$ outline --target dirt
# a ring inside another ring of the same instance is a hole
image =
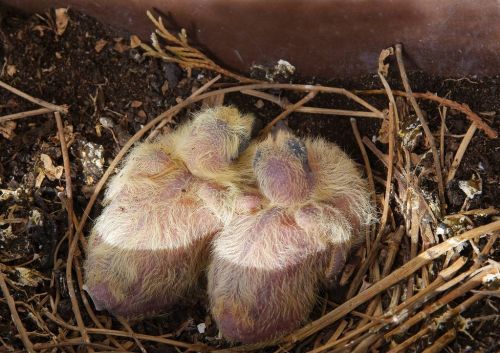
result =
[[[70,147],[76,215],[80,216],[96,183],[109,163],[126,141],[146,123],[212,78],[215,74],[194,70],[190,78],[177,66],[142,56],[140,48],[128,48],[130,35],[102,24],[84,15],[71,11],[69,25],[61,37],[40,18],[2,11],[0,59],[3,68],[1,80],[31,95],[53,103],[69,105],[69,113],[63,117],[72,143]],[[50,115],[21,118],[0,139],[0,196],[7,190],[13,195],[0,200],[0,216],[22,220],[17,223],[4,223],[0,217],[0,264],[2,271],[8,271],[10,282],[20,290],[10,290],[15,300],[34,306],[52,290],[51,279],[62,294],[58,312],[64,320],[72,320],[71,307],[65,281],[64,266],[54,266],[56,247],[67,230],[67,217],[59,196],[65,187],[64,177],[44,180],[38,188],[37,179],[42,169],[41,154],[48,155],[55,166],[63,165],[54,118]],[[468,105],[498,132],[500,125],[500,77],[452,79],[432,76],[421,72],[411,72],[410,81],[414,91],[430,91]],[[456,180],[469,180],[474,173],[482,179],[483,192],[470,202],[469,208],[500,207],[499,181],[500,167],[500,141],[487,138],[478,130],[469,146],[456,176]],[[157,335],[173,332],[175,339],[220,344],[216,337],[217,331],[206,310],[206,298],[196,297],[168,314],[133,325],[137,332]],[[349,118],[294,114],[288,118],[288,125],[299,134],[321,136],[340,145],[361,164],[362,160],[352,133]],[[475,323],[469,331],[474,339],[462,334],[450,347],[454,351],[485,351],[498,341],[498,332],[488,323],[477,330],[479,324]],[[227,95],[226,101],[244,110],[254,112],[265,124],[281,112],[280,108],[268,102],[258,109],[258,98],[239,95]],[[375,74],[345,80],[311,80],[294,76],[294,82],[313,82],[351,89],[369,89],[382,87]],[[0,336],[6,345],[16,350],[22,347],[5,301],[0,301]],[[0,88],[0,116],[39,108],[33,104]],[[359,108],[345,98],[329,95],[319,95],[309,105],[347,109]],[[463,115],[449,110],[447,121],[448,132],[454,135],[464,135],[470,124]],[[459,210],[466,198],[456,181],[446,190],[449,212]],[[439,131],[441,121],[435,104],[421,103],[433,131]],[[362,136],[377,136],[381,124],[375,119],[358,120]],[[36,331],[40,323],[34,320],[28,307],[18,306],[20,316],[28,331]],[[483,301],[464,313],[464,318],[491,314]],[[17,285],[23,277],[15,266],[33,269],[34,284]],[[461,141],[461,137],[448,137],[445,154],[452,157]],[[149,352],[167,352],[176,350],[167,346],[151,343],[144,343]],[[388,78],[392,89],[402,89],[399,77],[394,73]],[[287,92],[273,92],[293,102],[300,98],[299,94]],[[381,97],[367,97],[375,106],[383,107]],[[200,335],[196,325],[203,322],[207,323],[207,332]],[[374,156],[370,155],[375,171],[384,169]],[[67,254],[67,242],[62,242],[57,254]],[[33,342],[47,342],[45,337],[31,337]],[[101,211],[98,204],[91,215],[93,219]],[[95,46],[104,40],[106,44],[99,52]],[[188,111],[178,115],[178,122],[187,116]],[[48,320],[49,329],[57,330],[55,325]]]

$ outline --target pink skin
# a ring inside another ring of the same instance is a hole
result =
[[[173,251],[165,250],[133,250],[128,252],[109,246],[109,254],[120,252],[122,257],[127,257],[136,262],[137,279],[128,283],[124,278],[120,282],[120,290],[125,297],[124,301],[116,298],[116,284],[110,284],[116,281],[115,275],[112,279],[106,279],[106,271],[109,271],[109,265],[112,255],[107,259],[101,259],[97,262],[90,256],[88,260],[90,266],[96,271],[100,271],[103,275],[101,281],[87,285],[87,291],[91,296],[97,310],[107,310],[113,314],[131,318],[147,316],[160,310],[171,306],[181,299],[175,294],[189,289],[188,283],[176,283],[176,287],[169,293],[164,291],[160,287],[155,290],[151,291],[151,282],[169,278],[174,274],[179,277],[186,276],[197,276],[197,270],[192,270],[199,268],[202,241],[198,241],[199,244]],[[145,291],[149,286],[149,292],[145,296]],[[195,251],[192,249],[200,249]]]
[[[242,279],[254,277],[258,277],[260,281],[259,289],[255,297],[255,305],[251,306],[247,315],[252,324],[248,324],[242,321],[241,314],[230,305],[235,303],[222,299],[214,303],[215,306],[220,305],[219,314],[213,314],[221,332],[228,340],[248,344],[271,341],[300,327],[308,316],[314,304],[314,299],[289,308],[287,313],[275,309],[280,306],[287,305],[288,297],[277,295],[277,288],[283,289],[281,293],[288,290],[296,291],[298,288],[291,287],[292,283],[303,283],[302,263],[291,266],[285,270],[271,271],[270,272],[259,270],[238,267],[231,263],[221,261],[213,266],[227,273],[212,273],[213,278],[220,278],[230,273],[236,278]],[[327,254],[323,253],[315,255],[325,261]],[[214,288],[220,283],[213,283]],[[269,302],[272,295],[273,302]],[[312,261],[311,257],[307,261]]]
[[[295,219],[298,225],[309,234],[319,234],[323,231],[317,227],[318,223],[320,222],[319,217],[326,218],[326,217],[337,218],[339,213],[334,213],[331,211],[334,209],[348,219],[352,226],[355,232],[359,231],[359,220],[351,214],[347,215],[345,214],[348,209],[347,204],[343,207],[339,205],[343,204],[347,201],[338,201],[324,207],[309,205],[302,207],[295,212]],[[331,286],[336,279],[338,274],[341,272],[346,262],[347,256],[349,252],[349,244],[332,244],[330,247],[331,257],[330,262],[326,270],[325,275],[328,284]],[[333,206],[333,209],[330,206]]]
[[[209,208],[216,214],[220,214],[224,211],[231,212],[233,205],[228,197],[228,189],[225,187],[215,183],[205,182],[198,191],[198,195]],[[237,195],[233,195],[234,199],[234,210],[236,214],[247,214],[255,212],[263,207],[263,201],[262,196],[257,194],[254,192],[244,192]]]
[[[166,309],[184,296],[195,287],[209,257],[207,253],[212,237],[222,229],[222,221],[206,205],[200,196],[209,185],[216,184],[219,177],[249,140],[253,119],[251,115],[241,116],[237,109],[229,107],[221,107],[200,112],[193,120],[170,135],[160,137],[155,142],[140,144],[132,151],[122,169],[111,181],[106,193],[107,205],[95,224],[89,244],[85,270],[85,284],[97,307],[129,318],[147,315],[160,309]]]
[[[271,204],[261,209],[251,209],[245,214],[237,215],[214,242],[214,258],[209,268],[208,285],[212,313],[223,336],[230,340],[247,344],[270,342],[293,331],[307,320],[316,300],[317,287],[336,278],[343,268],[353,235],[359,232],[360,222],[348,190],[322,200],[314,188],[324,182],[315,178],[322,175],[318,172],[319,164],[311,166],[307,149],[304,143],[290,134],[279,132],[257,146],[253,166],[258,186],[263,195],[263,205]],[[351,166],[346,158],[347,168]],[[345,185],[340,183],[340,191]]]
[[[313,185],[313,176],[310,172],[300,168],[289,168],[289,156],[282,156],[278,155],[270,158],[266,161],[265,165],[259,168],[260,179],[258,178],[259,187],[265,196],[276,203],[286,205],[291,205],[296,202],[306,199],[310,195]]]
[[[196,129],[192,132],[188,138],[193,143],[188,144],[188,148],[184,162],[188,168],[193,174],[197,175],[200,167],[208,170],[215,171],[220,170],[227,167],[231,161],[226,159],[228,156],[221,155],[220,151],[214,150],[214,146],[221,146],[224,142],[224,137],[223,133],[227,128],[227,123],[217,120],[215,124],[205,125],[202,126],[203,130],[201,133],[203,137],[208,135],[211,139],[200,138],[200,132]]]
[[[163,151],[156,151],[150,155],[142,156],[141,161],[138,161],[137,169],[136,169],[134,174],[145,177],[154,175],[159,173],[166,167],[172,163],[168,155]]]
[[[237,256],[242,259],[242,264],[227,260],[215,252],[208,274],[208,289],[211,300],[212,313],[223,336],[230,340],[248,344],[271,341],[299,327],[308,316],[314,305],[316,288],[321,282],[320,273],[326,271],[330,257],[329,247],[322,247],[311,243],[307,234],[300,229],[283,208],[273,208],[243,219],[245,232],[239,236],[241,244]],[[265,268],[253,267],[249,265],[267,245],[269,252],[284,255],[282,265],[274,270]],[[220,241],[234,237],[234,234],[222,233]],[[277,227],[281,228],[281,234],[273,229]]]
[[[135,170],[129,172],[137,180],[149,180],[146,190],[137,192],[137,188],[130,189],[124,184],[105,209],[101,217],[107,220],[113,220],[113,238],[107,233],[99,234],[95,231],[90,240],[85,265],[85,282],[87,290],[98,310],[106,309],[112,313],[130,318],[146,316],[166,308],[179,301],[184,294],[193,287],[207,262],[207,258],[204,253],[212,236],[222,228],[218,218],[202,206],[202,201],[195,195],[197,189],[203,186],[204,182],[194,177],[188,171],[177,171],[177,176],[170,179],[161,178],[156,182],[152,182],[151,176],[156,174],[171,163],[167,155],[160,150],[149,156],[142,156]],[[150,226],[161,227],[165,240],[157,239],[151,244],[148,238],[138,239],[137,234],[147,235]],[[185,238],[192,239],[188,246],[169,248],[169,244],[180,242]],[[120,234],[122,247],[116,243],[116,234]],[[137,248],[128,247],[129,241],[133,241]],[[172,219],[179,220],[174,224],[168,221]],[[158,248],[164,240],[164,249]],[[135,276],[125,276],[132,272]]]
[[[351,207],[348,200],[345,198],[337,198],[328,203],[318,204],[307,204],[296,211],[295,217],[301,227],[311,232],[319,232],[319,229],[315,226],[318,224],[319,218],[328,218],[332,219],[337,217],[340,215],[346,218],[352,228],[352,232],[357,233],[360,229],[360,222],[358,217],[351,212]]]

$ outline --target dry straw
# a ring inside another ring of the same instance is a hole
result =
[[[382,215],[380,224],[366,235],[366,252],[355,277],[349,280],[347,300],[308,324],[274,343],[278,351],[288,351],[305,341],[311,352],[340,352],[348,348],[355,352],[364,352],[377,347],[390,346],[392,352],[401,352],[421,341],[423,337],[438,337],[427,346],[426,352],[437,352],[454,340],[461,330],[454,319],[477,301],[493,293],[487,289],[490,281],[499,281],[499,266],[487,259],[498,237],[500,220],[475,227],[475,216],[491,217],[498,214],[498,209],[470,210],[452,215],[447,215],[444,197],[445,183],[452,181],[472,136],[477,128],[492,139],[498,134],[466,105],[428,93],[413,93],[403,63],[401,46],[383,51],[379,63],[379,75],[384,89],[351,92],[341,88],[313,85],[268,83],[256,81],[231,72],[217,65],[200,51],[189,44],[185,30],[176,36],[167,31],[160,17],[156,19],[147,12],[157,29],[152,38],[152,46],[141,44],[147,55],[178,64],[185,69],[200,68],[219,74],[187,98],[150,121],[123,146],[97,184],[84,212],[78,219],[73,210],[70,162],[64,136],[62,114],[68,114],[68,106],[52,104],[30,96],[0,81],[0,86],[36,104],[42,108],[0,117],[0,123],[29,116],[54,114],[63,157],[66,183],[65,194],[61,197],[68,215],[68,231],[57,246],[54,270],[66,269],[66,280],[76,324],[64,321],[59,314],[60,293],[52,280],[50,293],[41,293],[38,305],[29,306],[32,316],[39,319],[38,332],[27,332],[9,288],[19,290],[9,282],[7,275],[0,273],[0,284],[14,323],[27,352],[40,352],[65,347],[71,351],[77,345],[88,351],[128,351],[138,349],[145,353],[145,342],[153,342],[191,351],[210,351],[225,352],[250,350],[263,347],[253,346],[239,346],[222,349],[199,343],[180,342],[165,335],[147,335],[134,332],[126,321],[120,320],[122,328],[109,328],[111,318],[103,313],[96,315],[84,292],[80,265],[86,244],[83,232],[92,207],[107,181],[129,149],[151,129],[151,139],[182,110],[196,103],[217,97],[221,101],[226,94],[239,94],[257,97],[277,105],[284,110],[264,130],[264,134],[277,121],[303,113],[334,117],[350,115],[354,135],[362,154],[374,200],[381,200],[375,193],[375,182],[381,181],[384,189],[381,205]],[[439,148],[420,108],[417,99],[432,101],[443,107],[464,113],[472,123],[459,148],[446,177],[442,154],[446,142],[442,133]],[[411,153],[398,134],[405,112],[398,108],[403,104],[415,112],[432,155],[433,166],[418,169],[410,157]],[[360,135],[355,117],[376,119],[387,126],[387,155],[367,138]],[[360,110],[307,106],[317,95],[343,95],[357,104]],[[388,68],[385,59],[395,54],[405,92],[391,89],[385,78]],[[470,222],[469,229],[457,228],[447,238],[436,233],[442,223],[454,218],[467,217]],[[293,104],[265,91],[270,89],[304,93],[303,97]],[[367,153],[366,147],[386,166],[385,175],[374,175]],[[423,177],[436,181],[437,201],[422,190]],[[386,109],[377,108],[361,96],[387,95]],[[210,90],[222,76],[241,82],[228,88]],[[466,242],[476,250],[463,257],[460,252]],[[59,254],[59,247],[64,240],[69,244],[67,254]],[[47,337],[46,342],[33,344],[29,338],[34,337]],[[52,332],[43,321],[57,325],[59,333]],[[401,224],[396,224],[396,212],[402,219]],[[410,238],[410,247],[400,248]],[[361,285],[366,279],[368,274],[369,286]],[[163,47],[158,36],[167,42]],[[398,101],[398,97],[404,97],[407,101]],[[82,304],[87,315],[82,315]],[[3,273],[9,267],[2,265]]]

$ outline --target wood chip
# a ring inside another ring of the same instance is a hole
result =
[[[35,287],[39,285],[44,280],[51,280],[38,271],[31,269],[23,267],[15,267],[19,279],[15,283],[21,286],[28,286]]]
[[[131,48],[128,45],[124,44],[121,42],[116,42],[116,43],[113,48],[116,51],[120,53],[122,53],[126,51]]]
[[[94,48],[97,53],[100,53],[105,46],[107,45],[108,41],[104,40],[105,39],[101,39],[97,41]]]
[[[385,59],[394,54],[394,50],[391,46],[390,48],[384,49],[381,52],[379,57],[378,66],[378,71],[385,77],[388,75],[389,65],[384,63]]]
[[[55,10],[56,20],[56,32],[58,36],[62,35],[65,31],[69,22],[69,16],[67,12],[68,8],[59,8]]]
[[[2,135],[5,139],[10,140],[14,137],[14,129],[16,128],[17,124],[15,121],[7,121],[1,124],[0,125],[0,135]]]
[[[131,107],[133,108],[137,108],[141,106],[142,106],[143,103],[141,101],[135,100],[131,102]]]
[[[140,38],[138,36],[134,35],[133,34],[130,38],[130,46],[131,48],[135,48],[139,46],[140,46],[141,42]]]
[[[168,80],[165,80],[161,87],[161,91],[163,95],[166,95],[167,91],[168,93],[169,88],[169,84]]]
[[[45,173],[42,171],[40,171],[36,178],[35,183],[35,188],[40,188],[45,178]]]
[[[7,65],[6,70],[7,75],[11,77],[15,75],[17,72],[16,66],[14,65]]]
[[[64,170],[63,166],[54,166],[50,156],[49,156],[45,154],[41,154],[40,158],[43,163],[44,174],[46,175],[49,180],[53,181],[57,179],[60,179],[62,175]]]
[[[382,122],[378,135],[377,140],[384,144],[388,144],[389,142],[389,121],[388,119],[384,119]]]

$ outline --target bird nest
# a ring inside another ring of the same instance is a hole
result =
[[[438,352],[455,340],[459,332],[467,334],[470,323],[478,319],[462,316],[475,302],[487,303],[498,294],[500,268],[491,255],[498,247],[497,241],[500,227],[496,208],[470,209],[471,200],[483,189],[480,177],[460,181],[460,187],[466,195],[463,206],[451,213],[446,203],[446,189],[452,183],[473,136],[478,130],[491,139],[497,138],[497,132],[466,105],[428,92],[413,92],[405,70],[401,45],[382,50],[378,64],[378,75],[382,89],[352,91],[332,86],[265,82],[241,76],[221,67],[189,44],[185,30],[176,36],[166,29],[161,20],[149,15],[157,28],[150,45],[139,43],[147,55],[178,64],[190,74],[194,68],[218,74],[191,94],[151,120],[125,142],[97,183],[83,212],[75,212],[70,159],[67,146],[68,134],[63,123],[68,107],[47,102],[29,95],[1,81],[0,87],[39,106],[37,109],[0,117],[0,124],[40,114],[52,114],[55,118],[64,168],[58,170],[47,161],[45,176],[64,172],[65,188],[59,196],[67,217],[67,231],[55,247],[54,271],[65,271],[63,278],[71,303],[71,316],[61,314],[60,289],[53,277],[48,292],[37,293],[35,301],[23,302],[15,300],[22,289],[10,277],[22,268],[26,277],[37,275],[28,262],[22,266],[1,265],[0,286],[20,339],[28,352],[52,351],[57,348],[73,352],[76,345],[87,351],[147,351],[151,343],[173,347],[180,351],[202,351],[225,352],[254,350],[281,351],[337,352],[344,351],[363,352],[377,349],[393,352],[404,352],[410,347],[419,347],[427,352]],[[86,234],[89,217],[103,188],[131,147],[143,138],[152,139],[182,111],[198,103],[209,105],[221,104],[228,95],[251,96],[274,104],[282,110],[263,130],[264,134],[280,120],[303,113],[332,117],[347,116],[360,151],[374,202],[378,205],[381,220],[364,233],[365,242],[352,256],[339,279],[338,287],[344,289],[335,302],[328,299],[329,291],[325,291],[310,322],[267,347],[230,345],[219,339],[179,340],[171,334],[145,334],[123,319],[113,319],[105,313],[96,313],[83,288],[82,264],[86,247]],[[464,115],[470,124],[454,152],[451,164],[443,154],[449,143],[446,122],[450,111]],[[341,96],[358,108],[352,110],[317,107],[311,103],[317,95]],[[358,121],[362,119],[375,119],[381,126],[376,143],[358,131]],[[428,116],[420,106],[437,106],[441,121],[439,130],[432,131],[428,124]],[[404,91],[390,88],[387,74],[398,69]],[[303,96],[291,103],[278,94],[283,91],[292,91]],[[29,319],[36,330],[28,331],[22,317]],[[3,225],[16,222],[15,218],[0,219]],[[67,252],[58,251],[67,242]],[[3,341],[7,350],[14,349]],[[370,103],[375,96],[378,104]]]

